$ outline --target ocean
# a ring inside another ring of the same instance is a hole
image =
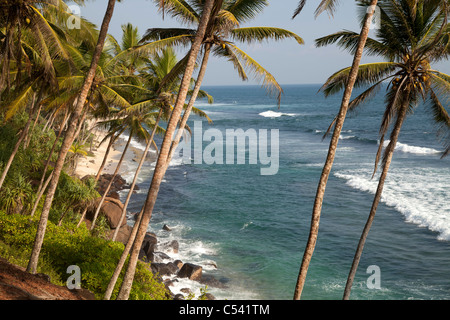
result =
[[[148,230],[156,233],[161,243],[178,240],[179,254],[169,253],[171,258],[202,265],[204,274],[212,275],[224,284],[225,288],[207,288],[218,299],[241,300],[291,300],[308,235],[313,204],[317,185],[327,153],[330,138],[321,138],[340,108],[341,94],[326,99],[318,91],[319,85],[284,85],[280,109],[276,100],[258,86],[204,87],[216,99],[212,106],[201,100],[195,106],[207,113],[212,120],[212,124],[194,115],[188,123],[194,135],[190,141],[195,144],[195,133],[209,133],[200,150],[223,145],[223,155],[217,147],[212,155],[216,161],[196,161],[195,146],[189,161],[174,159],[165,176]],[[353,287],[351,299],[369,300],[450,299],[450,169],[450,158],[440,159],[444,148],[436,137],[437,128],[427,107],[421,104],[408,117],[402,130],[376,217],[365,246]],[[332,172],[326,190],[317,245],[308,273],[302,299],[311,300],[341,299],[356,247],[371,207],[380,172],[371,180],[379,138],[379,129],[384,106],[384,97],[382,92],[356,112],[349,114],[345,122]],[[251,141],[244,146],[246,157],[243,164],[226,160],[229,141],[220,140],[230,129],[257,134],[259,139],[267,134],[269,146],[275,146],[278,154],[268,147],[265,160],[271,153],[275,174],[263,175],[261,169],[269,166],[258,153],[256,164]],[[150,184],[154,164],[146,163],[138,181],[140,190],[131,198],[129,213],[140,211]],[[181,278],[172,289],[176,292],[185,287],[193,288],[198,295],[203,285]],[[123,177],[132,181],[135,163],[129,163]],[[377,286],[372,286],[374,265],[377,271]],[[173,231],[161,229],[166,223]],[[135,147],[144,147],[135,142]]]

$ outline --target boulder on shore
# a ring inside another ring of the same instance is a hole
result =
[[[198,281],[202,280],[202,267],[191,263],[184,263],[182,267],[178,273],[178,277],[181,278],[187,278],[191,280]]]
[[[120,220],[124,206],[121,201],[110,197],[106,197],[103,203],[99,214],[101,214],[105,216],[108,222],[111,229],[116,229],[119,225]],[[92,221],[95,213],[99,205],[101,198],[97,198],[91,208],[88,211],[86,217],[87,220]],[[120,226],[124,226],[127,222],[125,217],[122,222]]]

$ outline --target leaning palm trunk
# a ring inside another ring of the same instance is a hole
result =
[[[299,300],[301,297],[308,269],[316,244],[318,233],[323,200],[327,183],[333,164],[340,136],[348,109],[354,85],[356,81],[360,63],[365,45],[367,40],[375,8],[378,2],[377,0],[371,0],[371,6],[373,10],[368,12],[365,18],[365,22],[361,32],[357,49],[354,58],[345,90],[340,110],[336,120],[334,132],[332,136],[327,157],[323,169],[318,186],[317,190],[312,214],[310,231],[298,277],[294,295],[294,300]]]
[[[117,265],[114,273],[108,285],[108,287],[105,293],[104,300],[110,300],[113,291],[120,273],[121,272],[132,245],[134,242],[135,238],[142,216],[142,211],[136,220],[126,246]],[[113,236],[111,240],[115,241],[126,213],[129,202],[138,178],[139,173],[147,156],[148,151],[153,141],[157,128],[159,122],[163,112],[162,108],[155,122],[155,126],[150,137],[135,173],[135,175],[125,202],[121,217],[117,227],[114,232]]]
[[[344,292],[343,300],[349,300],[353,282],[359,263],[367,237],[376,214],[377,208],[381,198],[385,182],[388,172],[393,156],[403,122],[405,120],[409,104],[407,100],[402,107],[398,116],[392,133],[390,142],[386,149],[386,153],[383,170],[381,174],[376,192],[371,209],[368,219],[362,233],[349,274]]]
[[[45,192],[45,191],[47,188],[49,183],[50,183],[53,173],[53,170],[49,175],[48,177],[43,184],[38,192],[36,201],[35,202],[32,210],[30,214],[30,216],[34,216],[38,207],[40,200]]]
[[[195,38],[190,51],[188,61],[178,94],[176,103],[171,115],[163,142],[161,146],[159,155],[146,201],[143,208],[143,217],[138,229],[135,241],[130,257],[128,265],[117,299],[120,300],[127,300],[129,296],[135,273],[140,247],[144,239],[156,200],[158,195],[159,189],[167,167],[167,161],[174,133],[179,122],[181,114],[189,88],[191,78],[195,67],[195,63],[203,40],[213,7],[216,1],[212,0],[206,0],[203,7],[203,11]],[[222,1],[218,0],[216,4],[220,9]]]
[[[155,125],[147,144],[136,171],[126,199],[123,208],[121,216],[117,227],[114,232],[111,241],[115,241],[119,231],[122,223],[126,215],[128,205],[134,190],[137,180],[139,174],[145,160],[148,152],[152,144],[157,128],[159,122],[163,112],[163,110],[161,109],[155,122]]]
[[[36,103],[36,96],[33,97],[33,103],[32,101],[31,111],[28,119],[27,122],[22,131],[9,158],[7,162],[0,178],[0,190],[6,178],[8,172],[17,153],[22,142],[26,141],[28,135],[32,120],[32,117],[35,112],[35,105],[40,103],[41,92],[38,97]]]
[[[32,127],[30,131],[32,133],[33,133],[36,125],[40,117],[41,112],[42,108],[42,105],[40,104]],[[31,136],[29,135],[28,135],[25,142],[24,143],[24,150],[27,149],[31,140]]]
[[[37,190],[37,195],[31,214],[32,217],[35,213],[41,198],[42,197],[49,182],[50,176],[45,182],[45,177],[53,155],[55,149],[61,135],[63,131],[63,127],[60,127],[57,137],[56,137],[51,149],[43,170],[43,174],[41,178],[40,183]],[[63,123],[65,123],[65,122],[68,117],[68,109],[67,109],[64,116]]]
[[[105,166],[111,149],[114,142],[115,141],[114,136],[111,136],[111,137],[104,155],[102,163],[97,173],[95,180],[96,182],[98,181]]]
[[[96,221],[99,213],[113,183],[119,171],[124,159],[129,146],[131,142],[133,136],[132,132],[130,132],[128,141],[123,151],[120,159],[118,163],[111,179],[106,189],[103,194],[101,199],[96,209],[92,223],[91,228],[92,231],[95,227]]]
[[[61,148],[54,170],[42,211],[32,251],[30,259],[26,270],[31,273],[36,273],[37,269],[38,261],[43,242],[50,210],[61,172],[69,149],[73,142],[75,132],[77,128],[77,119],[79,119],[94,78],[98,63],[103,49],[109,26],[114,10],[116,0],[109,0],[106,12],[101,27],[97,44],[94,51],[90,68],[85,80],[75,108],[72,115],[72,120],[66,133]]]
[[[205,44],[205,50],[202,62],[195,86],[191,98],[185,111],[181,121],[179,130],[172,144],[167,161],[166,166],[168,167],[170,163],[174,153],[178,145],[193,107],[196,100],[201,87],[202,82],[206,73],[208,63],[211,50],[211,44]]]
[[[142,219],[143,212],[142,209],[140,213],[139,213],[131,232],[129,239],[126,245],[112,277],[108,285],[107,289],[105,293],[104,300],[110,300],[112,294],[117,281],[124,265],[130,251],[134,243],[135,238]]]

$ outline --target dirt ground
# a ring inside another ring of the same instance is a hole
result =
[[[55,285],[49,282],[46,275],[34,275],[26,272],[24,268],[17,266],[11,264],[4,259],[0,258],[0,300],[95,300],[94,294],[86,290],[69,290],[68,288]]]

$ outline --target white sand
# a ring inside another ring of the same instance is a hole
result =
[[[100,145],[99,144],[105,136],[105,132],[101,131],[98,131],[96,141],[95,141],[97,148],[93,150],[93,156],[82,157],[78,160],[77,169],[75,173],[77,176],[81,178],[87,175],[97,175],[99,169],[102,163],[109,141],[108,139]],[[113,145],[110,151],[107,162],[101,174],[113,174],[116,168],[116,165],[120,158],[121,154],[120,150],[115,150]]]

